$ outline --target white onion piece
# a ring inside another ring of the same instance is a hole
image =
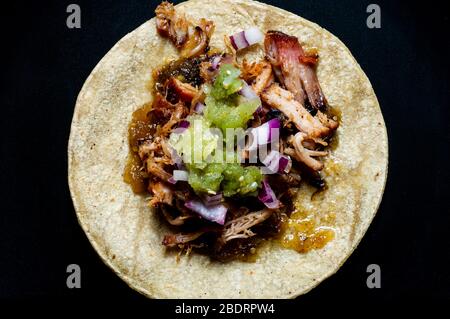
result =
[[[262,32],[256,27],[252,27],[248,29],[247,30],[236,33],[229,37],[232,45],[236,50],[240,50],[259,42],[263,40],[264,36]]]
[[[188,177],[189,175],[187,171],[183,170],[174,170],[173,173],[173,179],[176,181],[188,181]]]

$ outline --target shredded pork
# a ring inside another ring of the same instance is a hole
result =
[[[308,134],[309,136],[316,137],[326,136],[330,133],[330,129],[326,126],[317,118],[311,115],[299,101],[295,99],[293,94],[289,91],[281,88],[279,85],[274,83],[261,93],[261,97],[264,102],[284,113],[288,118],[299,130]]]
[[[197,231],[199,232],[182,233],[165,235],[162,243],[164,246],[171,247],[175,247],[179,245],[183,245],[195,240],[204,234],[207,231]]]
[[[177,12],[171,3],[164,1],[155,9],[156,17],[156,24],[157,30],[161,36],[169,38],[176,47],[181,51],[183,56],[187,57],[194,56],[204,53],[208,50],[209,40],[214,29],[214,25],[213,22],[202,18],[198,23],[194,23],[188,20],[185,15]]]
[[[274,78],[271,65],[265,61],[249,63],[245,59],[242,65],[242,78],[248,82],[252,82],[251,83],[254,92],[258,95],[260,95],[264,89],[274,82]]]
[[[150,182],[149,186],[149,190],[150,190],[153,196],[150,200],[149,205],[154,207],[161,203],[165,203],[166,204],[171,205],[173,200],[173,194],[171,190],[168,186],[161,182]]]
[[[210,38],[214,29],[213,21],[201,19],[196,22],[188,20],[184,14],[176,11],[172,4],[163,1],[156,9],[156,27],[160,35],[169,39],[181,53],[182,59],[159,72],[157,92],[149,114],[153,133],[138,143],[137,152],[142,162],[142,168],[148,175],[148,190],[152,196],[149,203],[152,207],[157,207],[167,222],[175,228],[177,233],[164,236],[163,245],[190,249],[212,245],[215,252],[222,256],[242,252],[253,244],[251,237],[279,232],[281,225],[281,215],[289,213],[292,209],[292,199],[304,176],[304,169],[318,180],[324,165],[320,158],[328,154],[324,149],[338,125],[337,119],[327,115],[327,103],[317,77],[315,67],[318,62],[317,50],[304,51],[297,38],[277,31],[267,31],[264,42],[266,60],[237,63],[235,49],[230,49],[231,54],[208,54]],[[172,171],[182,166],[168,144],[169,135],[177,125],[196,110],[196,104],[205,100],[204,88],[213,83],[222,64],[232,64],[240,69],[242,79],[247,82],[261,99],[263,107],[256,113],[249,125],[256,127],[275,117],[282,123],[280,153],[290,156],[290,171],[264,177],[271,183],[275,195],[283,204],[277,209],[264,208],[264,204],[255,197],[247,197],[242,201],[233,197],[223,197],[223,204],[228,209],[224,226],[212,223],[191,210],[186,203],[202,198],[183,180],[173,184]],[[323,185],[322,179],[315,184]]]
[[[231,240],[239,238],[248,238],[254,236],[255,234],[250,228],[262,222],[268,218],[273,212],[273,210],[263,209],[263,210],[246,214],[230,221],[225,224],[223,233],[222,234],[222,241],[225,243]]]
[[[320,151],[312,150],[308,149],[303,146],[303,141],[307,138],[306,134],[302,132],[298,132],[295,136],[290,136],[287,141],[294,146],[295,152],[294,154],[289,148],[284,151],[291,156],[295,157],[298,161],[302,162],[315,171],[323,170],[323,163],[313,157],[327,156],[325,155],[329,154],[325,151]]]
[[[184,83],[181,81],[173,77],[171,77],[168,81],[167,86],[167,90],[168,94],[171,94],[176,96],[180,101],[190,103],[198,93],[199,93],[197,89],[188,83]]]
[[[177,48],[181,48],[185,44],[188,39],[188,35],[189,23],[184,15],[176,12],[172,3],[164,1],[157,7],[155,11],[156,15],[156,22],[157,30],[161,35],[170,39]]]

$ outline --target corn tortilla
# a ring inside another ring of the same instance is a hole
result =
[[[179,54],[171,43],[157,34],[154,17],[120,40],[101,60],[86,80],[76,102],[68,148],[69,184],[74,205],[79,222],[93,246],[105,263],[132,288],[149,297],[156,298],[292,298],[305,293],[336,272],[357,246],[377,211],[387,178],[388,146],[386,129],[376,96],[369,81],[354,58],[342,42],[323,28],[294,14],[272,6],[248,0],[191,0],[177,5],[176,9],[195,19],[205,17],[215,22],[216,28],[210,43],[211,47],[224,49],[223,37],[256,25],[263,31],[278,30],[298,37],[304,46],[317,48],[320,56],[317,72],[320,83],[330,105],[341,113],[341,122],[337,133],[339,142],[325,161],[325,174],[329,189],[316,200],[311,199],[312,188],[303,186],[297,199],[302,208],[319,213],[334,213],[335,239],[322,248],[302,254],[271,242],[261,249],[255,262],[234,261],[225,263],[215,262],[206,256],[194,254],[177,262],[173,254],[167,253],[161,241],[167,227],[147,206],[145,196],[136,196],[122,178],[128,154],[127,128],[133,111],[153,99],[148,87],[152,71],[166,62],[178,58]],[[264,56],[262,45],[257,45],[247,50],[246,58],[260,59]]]

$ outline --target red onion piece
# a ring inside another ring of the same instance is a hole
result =
[[[272,130],[275,129],[280,129],[280,122],[278,118],[274,118],[265,123],[269,126],[269,132],[268,143],[272,141]]]
[[[186,129],[190,126],[190,122],[185,120],[183,120],[178,123],[178,128],[186,128]]]
[[[190,200],[185,203],[185,207],[186,207],[193,211],[197,213],[204,218],[210,221],[215,222],[222,225],[224,224],[227,211],[227,207],[222,204],[207,206],[200,200]]]
[[[240,99],[239,103],[244,103],[251,100],[256,100],[256,98],[259,102],[259,105],[253,114],[257,114],[262,111],[262,107],[261,102],[258,95],[256,93],[251,86],[249,86],[244,80],[243,82],[243,86],[241,90],[239,91]]]
[[[251,140],[250,144],[246,149],[250,151],[256,150],[256,148],[260,145],[264,145],[270,143],[272,139],[272,129],[279,129],[280,127],[280,123],[279,119],[275,118],[274,118],[255,128],[251,129]]]
[[[276,198],[275,194],[266,180],[262,180],[262,188],[259,193],[258,195],[258,199],[265,205],[270,209],[275,209],[281,207],[281,205],[280,201]]]
[[[194,108],[194,111],[199,114],[202,114],[204,110],[205,106],[203,103],[199,102],[197,102]]]
[[[204,202],[206,206],[211,206],[219,204],[223,201],[223,194],[221,193],[219,193],[215,195],[205,195],[203,198],[203,202]]]
[[[211,66],[212,70],[217,70],[219,66],[219,64],[221,60],[221,56],[219,55],[213,58],[211,62]]]
[[[236,33],[229,37],[232,45],[236,50],[240,50],[259,42],[263,40],[264,36],[262,32],[256,27],[252,27],[248,29],[247,30]]]
[[[232,45],[236,50],[240,50],[249,46],[250,45],[246,40],[244,31],[242,31],[230,36],[230,40]]]
[[[251,86],[249,86],[245,81],[242,88],[238,93],[247,99],[254,99],[258,98],[258,96],[254,91]]]
[[[282,154],[279,160],[279,167],[278,172],[281,173],[283,172],[288,173],[290,170],[292,166],[292,161],[290,157]]]
[[[171,156],[171,158],[173,162],[176,166],[177,168],[182,170],[185,169],[185,166],[181,157],[181,156],[178,155],[177,151],[173,148],[169,146],[168,148]]]
[[[289,172],[292,165],[292,162],[290,157],[282,154],[279,152],[275,150],[271,150],[267,155],[262,161],[262,163],[266,166],[264,171],[264,169],[263,168],[263,173],[267,174],[282,173],[287,173]]]

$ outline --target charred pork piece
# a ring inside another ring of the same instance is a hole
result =
[[[322,190],[326,188],[326,182],[321,175],[319,171],[306,170],[304,173],[305,178],[308,183],[314,187],[315,187],[320,190]]]
[[[176,103],[180,101],[187,103],[190,103],[194,98],[194,97],[198,95],[198,90],[194,87],[188,83],[184,83],[172,76],[167,82],[166,86],[166,90],[168,98],[172,103]]]
[[[156,93],[154,100],[152,104],[152,107],[148,114],[149,122],[155,125],[155,129],[157,125],[164,125],[170,118],[174,109],[175,109],[175,104],[170,103],[162,94]]]
[[[323,112],[327,109],[327,102],[319,83],[314,66],[317,61],[317,56],[312,57],[306,55],[302,47],[299,42],[297,37],[291,36],[278,31],[270,31],[266,33],[265,42],[265,49],[267,57],[274,67],[279,69],[278,73],[280,82],[290,91],[294,94],[296,100],[305,106],[306,96],[309,102],[314,108]]]
[[[261,240],[255,236],[250,238],[240,239],[236,239],[223,244],[221,240],[217,240],[211,253],[213,258],[222,262],[226,262],[232,260],[242,258],[244,259],[249,256],[255,251],[258,244]]]
[[[200,64],[205,61],[209,61],[209,57],[206,55],[195,56],[197,57],[184,58],[171,62],[165,66],[161,68],[156,70],[153,75],[156,91],[160,93],[165,96],[165,91],[167,82],[171,77],[175,78],[196,88],[197,88],[203,83],[203,79],[200,75]]]
[[[202,18],[199,23],[199,24],[189,30],[189,39],[183,48],[182,52],[182,56],[188,57],[195,56],[208,52],[209,48],[209,44],[210,38],[214,29],[214,25],[213,22]]]
[[[156,27],[158,32],[161,36],[169,38],[174,45],[181,51],[183,56],[187,57],[194,56],[204,53],[208,50],[210,37],[214,29],[214,25],[212,21],[202,19],[197,23],[195,24],[187,19],[184,14],[177,13],[172,3],[164,1],[155,9],[156,17]]]
[[[145,167],[148,173],[148,174],[153,175],[158,178],[166,182],[170,182],[169,181],[172,176],[172,175],[165,170],[165,164],[157,160],[160,158],[152,157],[154,158],[150,157],[146,160],[145,165]]]
[[[152,137],[165,137],[169,135],[173,127],[189,113],[189,108],[180,102],[175,104],[173,104],[167,100],[164,96],[157,92],[154,102],[152,104],[152,109],[148,113],[148,118],[151,124]]]
[[[264,221],[254,226],[254,232],[256,233],[263,238],[268,238],[273,237],[280,233],[282,225],[282,213],[279,211],[273,211],[273,213]]]
[[[277,196],[280,191],[283,192],[288,188],[292,187],[296,187],[300,186],[301,178],[300,174],[293,172],[292,172],[288,174],[271,174],[267,175],[268,180],[270,184],[276,192]]]
[[[172,42],[177,48],[181,48],[186,42],[188,38],[189,23],[185,16],[176,13],[174,7],[171,3],[165,1],[160,4],[155,10],[156,16],[156,24],[157,30],[161,36],[169,38]]]
[[[191,246],[202,246],[202,244],[206,244],[208,241],[206,237],[212,237],[214,240],[220,232],[220,229],[216,226],[204,226],[192,231],[186,232],[182,232],[175,234],[171,234],[165,235],[163,241],[163,245],[170,247],[175,247],[179,245],[185,245],[187,244]],[[198,244],[191,243],[200,237],[202,235],[202,243],[196,243]]]
[[[293,93],[295,98],[303,106],[307,97],[302,86],[301,71],[302,65],[299,60],[302,53],[302,50],[297,38],[289,36],[281,32],[273,31],[268,31],[266,34],[264,44],[267,59],[271,62],[279,81],[283,84],[286,89]]]
[[[172,205],[173,199],[173,193],[169,186],[161,182],[155,182],[151,181],[149,184],[149,190],[152,195],[153,195],[149,203],[150,207],[155,207],[159,205],[159,204],[163,204]]]

